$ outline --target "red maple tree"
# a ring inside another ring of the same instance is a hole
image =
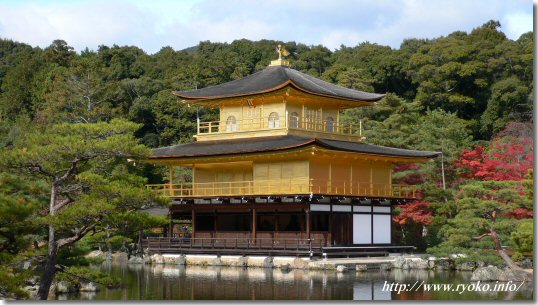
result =
[[[462,176],[469,179],[502,181],[511,180],[521,180],[525,179],[528,173],[533,167],[534,160],[532,130],[528,131],[529,127],[525,124],[521,123],[512,123],[492,141],[491,146],[487,149],[480,145],[476,145],[474,149],[470,150],[464,150],[456,162],[456,166],[462,170]]]
[[[456,166],[462,170],[462,177],[470,179],[504,181],[519,181],[527,179],[530,170],[532,170],[534,162],[534,147],[532,126],[527,123],[517,123],[515,122],[510,124],[494,138],[489,148],[478,145],[472,150],[466,150],[461,153],[460,157],[456,162]],[[507,216],[516,219],[533,218],[533,211],[526,208],[517,208],[511,212]],[[526,192],[521,185],[517,191],[522,195]]]
[[[432,212],[429,207],[430,202],[422,201],[414,201],[401,206],[402,210],[399,214],[393,217],[394,221],[401,225],[407,224],[411,221],[417,224],[422,225],[427,225],[431,223]]]

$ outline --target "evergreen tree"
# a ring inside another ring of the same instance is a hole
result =
[[[109,123],[71,124],[66,123],[55,125],[42,130],[37,129],[22,134],[13,147],[1,149],[0,165],[4,170],[28,177],[41,178],[48,182],[50,197],[49,206],[42,222],[48,226],[48,247],[47,258],[38,293],[39,299],[46,299],[56,271],[56,263],[59,250],[78,241],[91,232],[102,231],[118,217],[137,216],[136,211],[154,202],[153,194],[141,187],[146,180],[137,176],[126,162],[126,158],[144,158],[148,152],[147,148],[139,144],[133,135],[140,125],[120,120],[113,120]]]

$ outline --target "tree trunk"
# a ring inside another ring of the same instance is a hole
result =
[[[53,239],[51,243],[50,239],[49,242],[48,257],[47,259],[42,276],[41,276],[39,289],[37,295],[39,300],[47,300],[52,282],[54,278],[56,272],[57,248],[56,243]],[[49,236],[50,234],[50,230],[55,230],[49,225]]]
[[[509,257],[501,246],[500,241],[496,232],[494,229],[490,229],[491,236],[494,242],[496,250],[501,257],[505,261],[509,268],[516,270],[522,270],[521,268],[514,263],[510,256]]]
[[[56,269],[56,263],[58,250],[55,236],[55,232],[54,228],[52,224],[49,225],[48,248],[48,257],[44,269],[43,273],[40,280],[40,286],[37,295],[40,300],[47,300],[50,288],[55,275]],[[56,202],[56,185],[54,180],[51,189],[51,193],[49,211],[49,215],[54,216],[56,211],[55,212]]]

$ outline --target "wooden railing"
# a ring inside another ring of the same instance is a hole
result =
[[[362,120],[357,124],[351,124],[339,122],[332,120],[316,120],[306,117],[289,116],[285,118],[268,117],[250,118],[242,120],[230,120],[203,122],[197,122],[197,134],[233,133],[238,132],[277,129],[283,128],[286,129],[293,129],[318,132],[345,135],[352,135],[363,136],[363,131]]]
[[[361,254],[366,255],[387,255],[389,251],[404,252],[411,252],[416,249],[414,246],[375,245],[369,246],[347,246],[343,247],[333,246],[321,240],[311,239],[290,239],[268,238],[181,238],[159,237],[147,237],[141,240],[141,245],[143,249],[147,249],[151,253],[221,253],[246,254],[250,253],[255,254],[273,254],[282,255],[295,253],[296,254],[316,255],[324,257],[333,256],[345,256]]]
[[[319,194],[349,196],[368,196],[402,198],[416,198],[416,185],[363,183],[348,181],[328,181],[304,178],[296,178],[294,179],[268,180],[242,181],[218,182],[201,183],[161,184],[148,184],[147,188],[151,189],[167,197],[198,197],[260,195],[287,195],[310,194]]]
[[[223,251],[224,250],[236,250],[240,249],[249,250],[260,250],[297,251],[310,252],[314,251],[320,253],[325,245],[322,240],[306,239],[285,239],[263,238],[179,238],[157,237],[148,237],[142,240],[142,247],[151,251],[149,252],[181,252],[181,250],[208,249]]]

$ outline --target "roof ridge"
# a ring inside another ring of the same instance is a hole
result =
[[[290,70],[293,70],[292,74],[293,73],[294,73],[300,77],[305,80],[324,91],[328,91],[333,94],[335,95],[339,94],[328,88],[325,88],[317,84],[313,81],[307,77],[304,77],[308,75],[306,74],[301,72],[290,68]],[[325,83],[329,83],[329,84],[331,83],[327,82]],[[286,73],[287,75],[287,70]],[[289,78],[289,75],[288,76]],[[291,80],[291,77],[290,78]]]

